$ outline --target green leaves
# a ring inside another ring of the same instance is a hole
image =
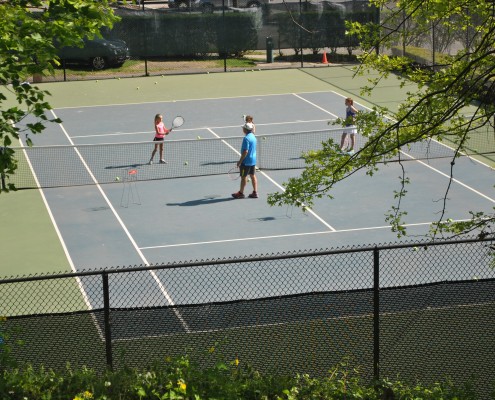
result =
[[[493,121],[495,117],[495,51],[492,46],[495,41],[495,20],[493,2],[483,1],[467,4],[463,1],[436,0],[427,2],[416,0],[402,0],[395,4],[382,0],[371,0],[381,11],[380,25],[349,22],[346,26],[347,32],[360,38],[363,54],[360,58],[361,63],[355,70],[356,75],[373,76],[361,90],[363,95],[372,95],[374,88],[385,78],[393,74],[400,80],[402,88],[406,85],[413,87],[394,111],[377,106],[371,112],[359,112],[355,124],[366,142],[353,157],[339,155],[337,143],[322,143],[322,149],[305,155],[306,166],[300,177],[286,181],[285,192],[271,194],[267,201],[272,205],[290,204],[304,208],[312,206],[316,198],[327,197],[332,198],[332,188],[359,170],[365,170],[367,175],[372,176],[386,163],[393,161],[401,164],[402,174],[398,188],[391,186],[392,204],[385,218],[399,237],[407,233],[404,227],[407,214],[402,201],[408,192],[405,188],[410,181],[401,151],[419,142],[425,149],[424,159],[439,156],[429,152],[433,141],[447,145],[453,150],[450,156],[451,176],[445,187],[444,197],[434,204],[443,204],[442,208],[433,210],[440,218],[433,224],[430,232],[433,236],[443,234],[460,235],[474,231],[484,235],[493,234],[493,214],[480,214],[474,209],[470,222],[450,224],[442,223],[442,217],[447,211],[450,185],[457,167],[456,160],[462,154],[473,155],[493,151],[493,144],[479,139],[480,135],[493,136]],[[465,45],[455,53],[446,53],[453,43]],[[405,53],[400,56],[392,56],[391,47]],[[427,64],[426,68],[418,67],[417,61]],[[343,120],[339,119],[332,124],[342,126]],[[425,54],[419,56],[419,49]],[[380,54],[375,50],[380,47]]]
[[[119,400],[224,399],[359,399],[377,400],[388,398],[436,400],[452,400],[456,399],[473,400],[477,398],[472,388],[467,385],[463,387],[448,381],[425,386],[418,382],[410,385],[400,381],[383,380],[378,382],[370,382],[369,377],[360,369],[351,367],[345,360],[325,371],[316,378],[304,373],[293,376],[267,374],[248,366],[230,371],[211,369],[192,363],[181,363],[186,357],[182,357],[169,363],[158,363],[146,370],[126,368],[116,371],[95,371],[85,367],[73,370],[69,365],[66,370],[56,372],[44,367],[6,368],[0,382],[0,397],[7,399],[30,399]],[[0,356],[4,356],[9,346],[3,346],[4,351]]]
[[[105,26],[111,27],[117,20],[108,1],[74,0],[51,1],[44,3],[37,1],[27,3],[17,0],[0,5],[0,17],[2,21],[0,25],[0,82],[4,90],[0,94],[0,140],[4,146],[10,146],[13,139],[18,139],[20,132],[16,125],[29,115],[34,116],[38,121],[26,125],[26,131],[35,134],[42,133],[46,122],[62,122],[58,119],[49,119],[46,115],[46,111],[52,109],[46,99],[50,93],[26,82],[35,74],[50,74],[53,70],[53,65],[57,64],[56,50],[53,41],[53,37],[62,45],[74,44],[81,41],[84,36],[100,35],[100,29]],[[0,175],[5,176],[15,173],[16,167],[11,149],[6,149],[0,157]],[[7,97],[3,92],[10,92],[19,106],[7,108],[2,104],[7,101]],[[0,187],[0,193],[5,190]]]

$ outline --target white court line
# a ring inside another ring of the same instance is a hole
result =
[[[464,155],[466,157],[490,169],[494,170],[495,168],[476,158],[472,156]],[[433,139],[430,139],[433,141],[437,144],[446,148],[453,151],[453,149],[445,143],[443,143]],[[363,108],[367,110],[372,111],[372,109],[356,101],[354,102],[359,105]],[[331,92],[343,98],[344,98],[348,97],[338,92],[332,90]],[[386,116],[386,119],[387,118],[394,122],[398,122],[395,119],[390,116]],[[406,154],[402,150],[401,153]],[[413,157],[409,157],[413,159],[415,158]]]
[[[43,190],[40,188],[40,184],[35,171],[28,156],[27,152],[23,149],[24,156],[31,171],[35,181],[37,187],[47,211],[56,233],[58,237],[68,262],[72,272],[76,273],[77,271],[74,264],[67,247],[54,216],[50,206],[47,200]],[[90,311],[92,307],[86,292],[82,284],[80,277],[76,277],[76,281],[83,298],[84,302]],[[100,337],[103,338],[104,336],[99,324],[95,323]],[[21,146],[23,145],[19,137],[19,142]]]
[[[402,151],[401,152],[402,154],[426,167],[439,174],[447,178],[469,190],[493,203],[495,200],[464,183],[437,169],[424,162],[413,157]],[[296,96],[298,97],[319,109],[325,111],[324,109],[317,105],[297,95]],[[487,167],[493,170],[493,168],[475,158],[468,157]],[[370,111],[373,110],[357,102],[355,103],[358,104],[362,107]],[[333,93],[344,98],[346,96],[334,91],[330,91]],[[443,143],[438,142],[434,140],[437,143],[452,150],[449,146]],[[386,117],[392,121],[396,120],[389,116]],[[332,115],[330,112],[326,111]]]
[[[325,226],[332,231],[335,231],[335,228],[334,228],[323,219],[320,217],[312,210],[308,207],[307,209],[306,207],[306,212],[308,212],[321,222]],[[279,184],[264,172],[263,171],[259,171],[259,173],[263,175],[277,187],[281,190],[285,192],[285,188]],[[226,141],[222,140],[222,142],[228,146],[230,148],[240,157],[240,152],[228,143]],[[213,135],[220,139],[222,138],[216,134],[212,129],[208,129]],[[304,202],[300,204],[304,205]]]
[[[137,244],[105,193],[91,171],[89,167],[77,148],[73,147],[79,157],[82,163],[91,177],[97,188],[123,230],[134,248],[143,262],[145,266],[149,266],[150,264],[137,245]],[[155,271],[149,270],[148,271],[157,284],[160,290],[171,306],[174,306],[175,304],[156,274]],[[176,309],[174,309],[174,312],[182,324],[187,333],[191,330]],[[74,144],[61,122],[59,126],[71,144],[74,145]],[[56,120],[57,117],[53,109],[51,112]]]
[[[176,103],[198,101],[219,100],[223,100],[245,98],[258,98],[280,96],[286,96],[292,93],[273,93],[271,94],[252,95],[238,96],[215,97],[205,98],[195,98],[174,100],[158,101],[139,102],[131,103],[115,103],[111,104],[91,105],[85,105],[62,107],[56,107],[57,110],[72,109],[97,108],[104,107],[110,107],[131,105],[133,106],[138,105],[159,104],[163,104]],[[302,92],[303,94],[320,93],[328,93],[328,90],[322,90],[320,91],[306,92]]]
[[[338,116],[323,108],[308,100],[304,98],[297,94],[293,93],[294,96],[308,103],[314,107],[330,115],[335,118],[338,118]]]
[[[450,180],[451,178],[453,182],[454,182],[473,192],[478,195],[495,204],[495,200],[464,183],[450,176],[450,175],[443,172],[420,160],[417,160],[413,157],[406,154],[405,155],[426,167],[443,176]]]
[[[176,244],[141,247],[141,250],[157,249],[164,248],[185,247],[190,246],[203,245],[218,244],[236,242],[251,241],[272,239],[287,238],[309,236],[334,234],[355,232],[375,230],[390,229],[390,225],[385,225],[383,226],[367,227],[343,229],[341,230],[309,232],[280,235],[276,235],[252,237],[209,241],[185,243]],[[423,222],[419,223],[404,224],[406,227],[425,226],[430,226],[432,222]],[[456,220],[455,222],[467,221],[465,220]]]

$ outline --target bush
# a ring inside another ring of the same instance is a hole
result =
[[[35,370],[31,368],[5,370],[0,385],[0,398],[16,400],[30,399],[51,400],[93,400],[196,399],[293,399],[403,399],[452,399],[475,400],[476,397],[470,387],[457,388],[450,382],[439,383],[431,387],[424,387],[419,384],[410,385],[400,382],[383,381],[376,385],[366,385],[360,379],[359,371],[350,368],[344,362],[331,369],[325,378],[315,379],[307,375],[298,375],[294,377],[263,375],[248,365],[244,365],[241,360],[219,361],[211,368],[202,369],[191,363],[187,356],[154,365],[145,371],[134,369],[125,369],[114,372],[109,371],[99,374],[86,368],[74,370],[68,365],[64,373],[58,373],[42,368]]]

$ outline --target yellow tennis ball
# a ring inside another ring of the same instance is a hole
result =
[[[200,139],[202,138],[199,136],[197,136],[198,141]]]
[[[118,182],[120,181],[120,177],[115,177],[115,181]]]
[[[187,160],[185,163],[184,161],[184,165],[188,165],[188,164]]]
[[[136,90],[139,90],[140,88],[141,87],[137,87]]]

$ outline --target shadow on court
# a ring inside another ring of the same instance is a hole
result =
[[[192,200],[179,203],[166,203],[167,206],[179,206],[184,207],[199,206],[212,204],[235,200],[236,199],[230,198],[219,198],[219,194],[218,196],[207,197],[202,199]]]

